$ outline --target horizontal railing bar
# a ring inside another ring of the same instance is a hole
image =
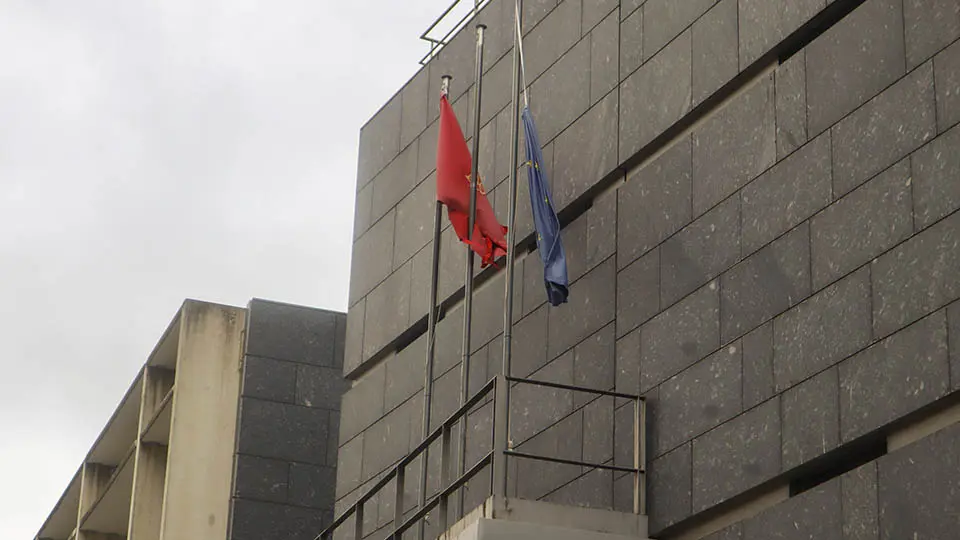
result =
[[[407,520],[389,536],[384,540],[391,540],[399,538],[402,534],[414,524],[421,519],[440,502],[441,498],[449,496],[458,489],[462,487],[487,466],[491,465],[494,454],[492,450],[448,487],[436,495],[420,509]]]
[[[427,38],[426,35],[435,28],[438,23],[458,4],[460,0],[456,0],[440,18],[426,31],[421,35],[421,39],[440,45],[447,45],[449,38],[463,28],[468,20],[474,16],[474,10],[471,10],[460,19],[443,37],[438,40]],[[436,50],[432,48],[430,52],[425,55],[419,62],[422,65],[435,54]],[[481,0],[481,2],[474,8],[478,10],[489,2],[489,0]]]
[[[423,33],[420,37],[423,39],[428,39],[426,36],[459,4],[461,0],[454,0],[447,8]]]
[[[506,377],[506,381],[539,386],[588,393],[604,396],[634,400],[635,401],[639,400],[641,401],[645,400],[644,396],[623,393],[611,391],[607,391],[557,383],[514,377]]]
[[[510,456],[527,459],[557,463],[570,465],[581,466],[598,469],[615,471],[629,473],[642,473],[646,472],[642,469],[600,464],[588,462],[549,457],[513,451],[514,450],[505,450],[504,454]]]

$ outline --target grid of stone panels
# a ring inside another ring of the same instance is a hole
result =
[[[343,314],[253,299],[250,304],[239,413],[232,509],[231,540],[312,540],[321,529],[332,521],[335,493],[340,400],[347,385],[342,375],[342,355],[346,318]]]
[[[526,50],[533,103],[558,206],[579,205],[598,182],[622,175],[624,184],[600,198],[563,230],[572,283],[571,304],[559,310],[545,307],[536,254],[519,263],[514,374],[647,394],[652,403],[651,532],[668,528],[960,388],[955,340],[960,278],[958,236],[960,197],[960,106],[958,102],[960,10],[952,0],[868,0],[815,40],[752,84],[638,170],[618,171],[722,87],[787,42],[783,40],[826,8],[858,4],[850,1],[802,0],[782,6],[762,0],[594,2],[567,0],[526,2]],[[347,501],[418,441],[423,337],[393,354],[397,338],[427,313],[437,74],[454,72],[454,109],[468,124],[467,82],[472,65],[472,32],[466,32],[410,83],[362,130],[355,254],[351,290],[345,372],[362,374],[344,400],[337,498]],[[574,404],[571,397],[555,396],[555,407],[533,407],[514,424],[532,443],[563,452],[627,454],[616,437],[629,417],[613,404]],[[509,34],[490,34],[480,159],[497,211],[505,215],[505,164],[509,142],[509,90]],[[499,367],[502,274],[480,286],[475,303],[473,381],[478,385]],[[628,480],[548,470],[526,495],[569,501],[572,493],[588,493],[587,504],[621,507]],[[434,417],[456,408],[461,319],[455,309],[439,324]],[[444,237],[440,297],[452,295],[461,280],[462,253],[449,229]],[[496,0],[481,14],[494,29],[511,4]],[[520,204],[519,236],[533,230],[526,205]]]

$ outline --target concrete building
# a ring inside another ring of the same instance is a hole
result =
[[[513,375],[643,395],[647,398],[648,535],[661,539],[955,538],[960,490],[960,192],[960,6],[955,0],[526,0],[523,25],[530,97],[562,226],[571,280],[570,303],[555,309],[546,305],[524,174],[520,183]],[[468,138],[473,134],[472,93],[475,33],[470,23],[362,127],[344,373],[354,383],[343,399],[337,485],[338,510],[346,510],[420,442],[430,273],[440,75],[453,74],[450,98]],[[630,409],[610,400],[585,400],[565,391],[515,393],[510,436],[516,449],[627,466],[632,458]],[[479,171],[501,222],[506,221],[510,145],[513,1],[491,0],[478,17],[488,25],[480,132]],[[632,478],[621,473],[534,462],[511,467],[510,497],[629,512]],[[463,249],[448,226],[442,236],[440,296],[444,311],[438,332],[432,428],[458,407]],[[504,271],[478,270],[474,311],[471,392],[497,373],[500,367]],[[394,496],[389,485],[365,505],[363,536],[384,538],[394,526]],[[474,462],[487,450],[492,407],[484,405],[470,415],[468,458]],[[489,485],[468,485],[467,512],[484,501]],[[417,486],[408,477],[403,509],[416,510]],[[439,486],[432,467],[430,493]]]
[[[339,405],[344,383],[341,373],[346,317],[340,313],[257,300],[242,308],[187,300],[179,310],[35,538],[41,540],[189,540],[194,539],[259,540],[275,533],[290,539],[308,539],[329,522],[333,511]]]

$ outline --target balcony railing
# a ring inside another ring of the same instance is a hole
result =
[[[354,516],[354,539],[364,539],[364,507],[392,481],[396,480],[393,527],[384,540],[400,540],[405,532],[422,520],[435,508],[439,509],[438,527],[441,532],[449,528],[448,518],[449,498],[490,465],[490,495],[505,496],[507,481],[506,459],[511,458],[532,460],[633,474],[633,513],[646,514],[645,494],[646,490],[645,466],[646,458],[645,429],[646,407],[645,399],[641,396],[536,380],[498,375],[488,382],[380,479],[318,536],[315,540],[333,540],[334,533]],[[633,468],[515,451],[509,447],[509,400],[507,396],[512,385],[530,385],[633,401]],[[494,442],[493,450],[487,453],[476,463],[456,478],[451,480],[451,435],[453,428],[465,418],[472,409],[486,400],[493,393],[494,411],[491,433]],[[413,515],[405,517],[404,500],[407,468],[430,448],[439,438],[441,442],[440,477],[440,491],[429,498]]]
[[[443,47],[449,43],[450,39],[472,19],[490,0],[473,0],[473,8],[465,13],[442,37],[431,37],[431,33],[450,15],[462,0],[454,0],[450,5],[423,33],[420,37],[421,40],[427,41],[430,45],[430,51],[419,61],[420,65],[426,65]]]

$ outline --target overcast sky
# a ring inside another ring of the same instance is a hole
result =
[[[415,72],[426,47],[417,37],[450,0],[3,0],[0,4],[0,264],[0,363],[0,539],[32,539],[174,313],[186,297],[244,306],[253,296],[340,310],[346,310],[359,127]]]

